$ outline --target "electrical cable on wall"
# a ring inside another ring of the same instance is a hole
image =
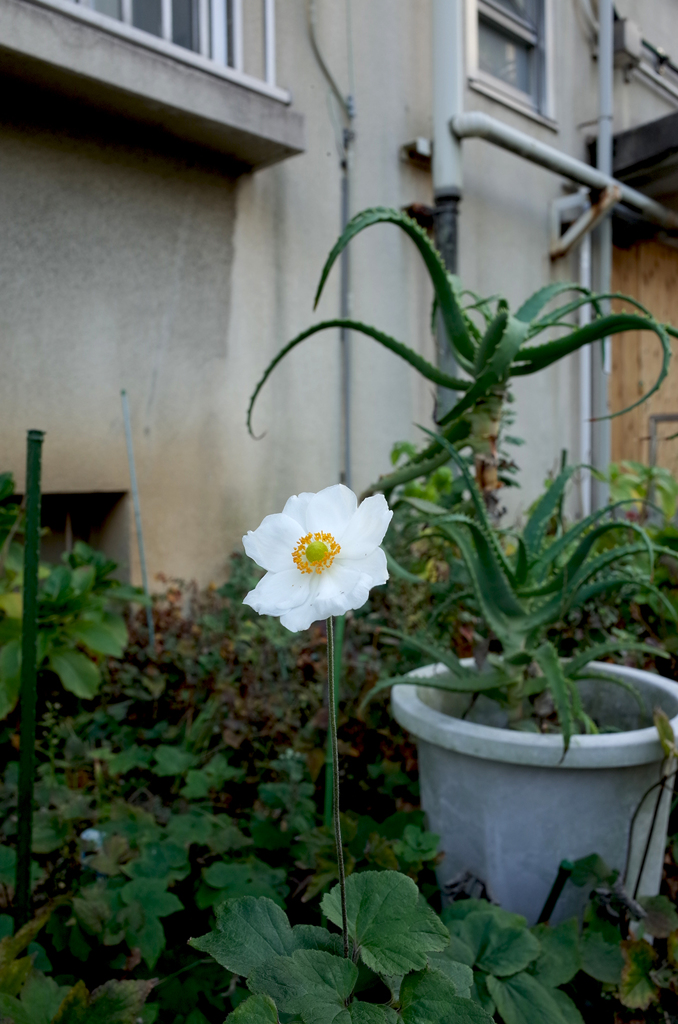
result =
[[[317,37],[317,6],[315,0],[309,0],[307,9],[309,33],[312,48],[319,66],[330,87],[331,91],[339,106],[344,122],[338,147],[341,173],[340,223],[342,233],[350,218],[350,184],[352,151],[355,135],[352,125],[355,117],[355,90],[351,12],[350,0],[346,0],[346,10],[349,92],[344,95],[322,54]],[[340,328],[341,377],[341,424],[342,452],[340,482],[352,487],[350,414],[351,396],[350,382],[351,376],[350,341],[349,332],[344,328]],[[350,313],[350,272],[348,246],[340,256],[340,317],[347,318]]]

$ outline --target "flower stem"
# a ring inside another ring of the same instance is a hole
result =
[[[349,958],[349,944],[346,901],[346,889],[342,839],[341,832],[339,798],[339,766],[337,732],[337,717],[335,699],[334,631],[334,620],[330,616],[327,620],[327,653],[328,669],[329,729],[332,751],[333,803],[333,824],[339,873],[339,880],[341,899],[343,944],[345,957]]]

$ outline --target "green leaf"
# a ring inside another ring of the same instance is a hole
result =
[[[540,955],[541,947],[538,939],[528,931],[526,927],[502,925],[491,911],[471,913],[461,921],[450,922],[449,926],[450,934],[459,938],[472,950],[474,958],[474,966],[490,974],[501,977],[514,974],[523,970]]]
[[[659,707],[655,707],[653,714],[653,721],[658,733],[659,739],[664,753],[666,757],[674,756],[676,752],[675,734],[668,716],[664,710]]]
[[[78,981],[66,994],[51,1024],[80,1024],[84,1022],[89,1002],[89,993],[83,981]]]
[[[360,951],[360,955],[366,966],[378,973],[393,975],[426,968],[426,953],[442,949],[448,944],[449,934],[443,923],[421,897],[415,883],[406,875],[390,871],[367,871],[350,875],[346,882],[346,896],[349,934]],[[341,910],[339,886],[335,886],[322,900],[323,913],[335,924],[341,926]]]
[[[579,933],[577,921],[573,918],[565,921],[554,927],[544,924],[538,925],[531,930],[541,944],[541,954],[529,967],[529,973],[547,987],[555,988],[567,984],[583,966],[579,949]]]
[[[350,1024],[350,1016],[345,1004],[353,989],[358,977],[358,969],[351,960],[322,951],[310,950],[297,950],[291,957],[275,956],[251,972],[248,979],[248,986],[253,993],[268,995],[273,999],[278,1009],[286,1013],[299,1013],[307,1024]]]
[[[437,385],[457,391],[465,391],[469,386],[469,382],[463,379],[450,377],[408,346],[377,329],[358,321],[342,318],[335,318],[318,323],[303,331],[282,348],[266,368],[250,399],[247,415],[247,428],[252,433],[251,423],[253,410],[257,397],[274,369],[287,354],[308,338],[322,331],[335,328],[343,328],[369,336],[407,362],[423,376]]]
[[[351,1024],[398,1024],[400,1019],[396,1013],[388,1007],[363,1002],[355,1000],[350,1004],[349,1009]]]
[[[535,652],[534,658],[544,674],[546,684],[553,697],[557,710],[560,727],[563,735],[564,751],[568,750],[573,730],[573,720],[572,697],[570,690],[571,684],[565,675],[561,661],[555,648],[550,642],[546,640]]]
[[[285,884],[286,872],[284,868],[273,868],[257,858],[244,862],[215,862],[203,871],[203,877],[210,889],[202,889],[198,891],[197,902],[201,909],[240,895],[256,897],[267,897],[284,906],[283,896],[289,892],[289,887]]]
[[[12,712],[18,701],[20,690],[21,656],[21,639],[13,639],[6,643],[0,650],[0,720],[4,719]]]
[[[639,897],[639,902],[648,915],[643,919],[644,931],[658,939],[667,939],[671,933],[678,929],[678,913],[674,905],[669,898],[663,895]]]
[[[569,291],[580,291],[586,293],[586,289],[574,283],[568,282],[558,282],[542,287],[524,302],[516,313],[516,318],[528,322],[533,321],[547,304],[559,294]]]
[[[657,335],[662,348],[662,362],[659,374],[653,384],[637,401],[605,418],[613,418],[628,412],[645,401],[657,391],[667,374],[671,356],[671,343],[665,327],[650,318],[627,313],[619,313],[597,318],[587,325],[572,332],[564,337],[540,346],[532,346],[521,350],[519,360],[523,365],[514,366],[511,371],[511,376],[530,374],[550,365],[587,344],[628,331],[651,331]]]
[[[537,502],[523,531],[523,538],[529,558],[532,558],[538,554],[545,537],[546,530],[562,499],[569,480],[578,467],[574,466],[567,466],[550,485],[544,494]]]
[[[65,630],[71,638],[95,653],[118,658],[122,656],[126,643],[126,630],[125,634],[125,642],[121,644],[119,630],[112,628],[108,623],[80,619]]]
[[[400,991],[400,1008],[404,1024],[486,1024],[492,1020],[485,1010],[469,998],[462,998],[457,995],[453,982],[439,971],[428,969],[407,975],[403,980]]]
[[[392,223],[406,232],[418,248],[428,270],[449,340],[456,352],[461,364],[473,362],[474,348],[460,308],[455,290],[454,280],[450,277],[439,253],[424,230],[411,218],[399,210],[381,207],[362,210],[351,219],[333,248],[323,268],[314,303],[315,309],[333,264],[350,240],[367,227],[379,223]]]
[[[290,956],[294,950],[295,943],[291,928],[285,912],[270,899],[247,897],[229,900],[216,907],[216,931],[189,940],[189,944],[199,951],[208,953],[222,966],[233,973],[247,978],[252,971],[275,956]]]
[[[79,697],[87,700],[91,699],[97,694],[101,680],[101,675],[98,666],[88,657],[84,654],[74,650],[60,649],[49,656],[48,665],[59,677],[65,689]]]
[[[624,961],[619,941],[620,937],[617,932],[617,941],[609,942],[602,932],[589,928],[583,932],[580,942],[580,953],[584,972],[601,983],[614,984],[620,984]]]
[[[294,949],[310,949],[321,950],[343,956],[343,942],[340,934],[328,932],[328,929],[318,926],[300,924],[293,927],[292,933]]]
[[[50,1024],[71,986],[61,986],[52,978],[48,977],[36,970],[29,977],[21,992],[21,1005],[30,1014],[33,1024]]]
[[[158,918],[167,916],[183,909],[183,905],[176,896],[166,891],[167,879],[137,878],[127,883],[120,891],[121,898],[125,904],[129,905],[136,901],[140,902],[144,910],[146,917],[152,916]]]
[[[37,1024],[36,1018],[24,1007],[20,1001],[16,998],[0,992],[0,1020],[4,1021],[6,1020],[14,1024]]]
[[[270,997],[263,995],[251,996],[238,1005],[235,1011],[228,1016],[227,1021],[233,1024],[278,1024],[278,1015],[274,1001]]]
[[[169,776],[178,776],[182,775],[195,764],[196,756],[176,746],[160,745],[155,749],[155,759],[156,763],[151,770],[154,774],[162,777]]]
[[[16,852],[13,848],[4,845],[0,845],[0,884],[7,886],[14,886],[16,878]]]
[[[123,775],[137,768],[147,768],[150,763],[152,756],[150,751],[141,747],[136,744],[132,744],[113,756],[107,763],[107,770],[110,775]]]
[[[156,982],[154,978],[148,981],[138,980],[110,980],[92,992],[90,1004],[82,1024],[137,1024],[144,1004]]]
[[[544,987],[536,978],[526,973],[519,973],[509,978],[501,979],[491,976],[487,978],[487,987],[505,1024],[573,1024],[584,1024],[583,1019],[572,1001],[562,992]]]
[[[658,995],[658,988],[650,974],[657,958],[657,952],[645,941],[628,940],[621,943],[623,956],[625,963],[622,971],[619,996],[621,1003],[627,1007],[646,1010]]]
[[[469,947],[465,947],[466,954],[469,958],[462,961],[455,958],[455,942],[453,941],[450,946],[439,952],[428,953],[429,966],[443,973],[454,985],[457,995],[463,998],[470,998],[473,984],[473,973],[472,969],[473,959],[473,954]]]

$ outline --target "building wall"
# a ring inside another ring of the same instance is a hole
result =
[[[274,372],[254,412],[255,442],[244,429],[248,398],[267,363],[284,343],[314,320],[339,313],[339,269],[334,269],[316,314],[311,304],[322,264],[336,237],[340,223],[339,113],[309,44],[305,0],[283,0],[277,14],[278,81],[293,91],[294,107],[307,117],[307,152],[265,170],[236,177],[225,159],[92,111],[87,114],[22,87],[0,120],[0,323],[3,365],[0,399],[2,468],[13,469],[22,488],[25,429],[45,428],[44,488],[53,493],[129,490],[119,391],[125,386],[130,400],[149,570],[201,581],[220,580],[241,534],[299,490],[315,490],[337,481],[341,457],[338,337],[334,331],[307,341]],[[375,0],[353,5],[350,47],[345,4],[319,0],[318,36],[328,62],[345,92],[353,75],[356,109],[350,208],[432,201],[430,174],[401,160],[400,145],[431,132],[431,0]],[[460,272],[467,286],[484,293],[502,292],[514,305],[552,278],[573,278],[578,271],[574,257],[552,267],[548,254],[550,201],[564,192],[561,179],[479,141],[464,142],[464,191],[460,219]],[[351,339],[353,487],[359,491],[386,469],[393,441],[420,436],[415,425],[432,423],[433,388],[366,337]],[[433,359],[429,326],[430,290],[415,248],[397,228],[382,226],[366,232],[351,245],[351,308],[353,316],[378,325]],[[583,159],[597,107],[596,67],[575,0],[553,0],[555,128],[546,127],[468,88],[467,107],[485,111]],[[516,385],[517,432],[528,444],[517,452],[524,487],[508,502],[514,515],[531,503],[565,446],[576,459],[579,441],[577,361],[573,359]],[[620,129],[659,116],[672,106],[639,82],[626,83],[618,73],[615,98]],[[619,2],[642,20],[646,36],[661,39],[678,30],[678,9],[670,4]],[[246,0],[247,31],[254,36],[258,7]],[[132,542],[132,576],[139,578]]]

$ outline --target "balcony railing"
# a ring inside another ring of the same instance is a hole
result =
[[[57,9],[144,46],[167,54],[285,103],[292,101],[289,92],[276,86],[275,0],[247,0],[245,13],[243,0],[33,0],[39,4]]]

